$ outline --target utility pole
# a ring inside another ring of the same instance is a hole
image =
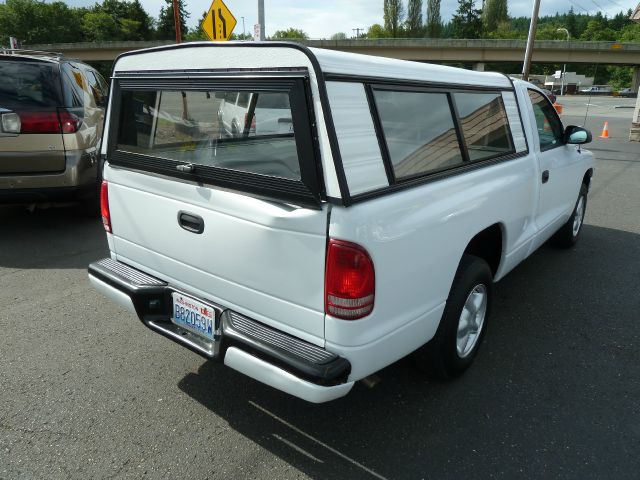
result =
[[[529,32],[526,48],[525,56],[522,73],[522,80],[528,81],[535,39],[537,27],[538,16],[540,4],[540,0],[534,0],[534,2]]]
[[[180,17],[179,13],[178,0],[173,0],[173,8],[175,28],[176,39],[176,43],[181,43],[182,38],[181,35]]]
[[[258,0],[258,23],[260,26],[260,41],[264,41],[265,39],[265,19],[264,4],[264,0]]]
[[[362,28],[353,28],[352,31],[354,31],[356,34],[356,39],[360,38],[360,32],[365,30]]]
[[[246,40],[246,36],[245,23],[245,18],[246,17],[242,16],[243,32],[243,40]]]

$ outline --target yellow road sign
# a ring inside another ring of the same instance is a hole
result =
[[[236,19],[222,0],[213,0],[213,1],[203,23],[203,28],[210,40],[215,41],[225,41],[229,39],[237,23]]]

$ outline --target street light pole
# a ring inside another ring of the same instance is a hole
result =
[[[564,88],[566,73],[566,63],[564,63],[562,77],[561,90],[560,95],[562,96],[564,93]],[[570,33],[569,32],[566,28],[559,28],[558,27],[557,32],[565,32],[567,36],[567,48],[569,48]]]
[[[243,40],[246,40],[246,36],[245,23],[245,18],[246,17],[242,16],[243,32]]]

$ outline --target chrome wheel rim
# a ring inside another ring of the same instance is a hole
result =
[[[584,196],[580,196],[578,203],[576,207],[573,222],[573,227],[572,232],[574,237],[578,235],[583,221],[584,211],[585,209]]]
[[[472,289],[465,302],[459,319],[457,333],[457,353],[460,358],[465,358],[471,354],[478,342],[484,323],[487,309],[488,295],[486,286],[482,284],[478,284]]]

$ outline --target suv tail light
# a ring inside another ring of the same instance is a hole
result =
[[[81,119],[74,114],[64,109],[60,109],[58,113],[59,115],[60,126],[62,133],[74,133],[78,131],[81,124]]]
[[[354,320],[367,316],[373,310],[375,294],[375,275],[373,261],[365,249],[356,244],[339,240],[330,239],[327,255],[325,278],[325,313],[337,318],[348,320]]]
[[[81,123],[81,119],[74,114],[64,109],[60,109],[57,111],[40,111],[22,112],[19,114],[21,123],[21,128],[20,133],[25,134],[44,134],[67,133],[73,133],[77,132]]]
[[[101,185],[100,196],[101,214],[104,228],[107,233],[112,233],[112,229],[111,225],[108,195],[108,183],[104,179]]]

